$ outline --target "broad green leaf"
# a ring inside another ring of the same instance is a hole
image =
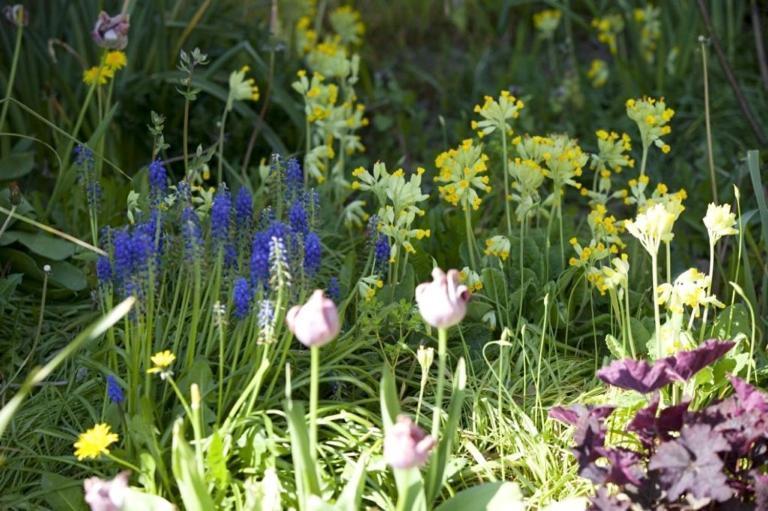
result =
[[[83,481],[68,478],[54,473],[43,472],[40,483],[44,493],[43,497],[50,507],[57,511],[71,510],[74,511],[87,511],[88,507],[84,501],[83,485]]]
[[[21,152],[10,154],[0,159],[0,181],[17,179],[26,175],[34,168],[34,152]]]
[[[42,232],[38,232],[32,233],[20,231],[14,231],[13,235],[16,241],[29,248],[32,252],[50,259],[58,261],[66,259],[70,257],[75,253],[76,247],[74,244],[63,239],[52,236]]]
[[[50,263],[51,268],[50,281],[72,291],[79,291],[86,288],[87,282],[84,273],[77,267],[65,261],[55,261]]]
[[[477,511],[524,511],[525,507],[522,495],[516,483],[498,481],[483,484],[469,488],[460,492],[453,497],[436,508],[435,511],[464,511],[468,510]]]
[[[215,509],[214,503],[207,489],[203,474],[201,474],[192,450],[183,437],[182,428],[183,419],[179,418],[174,424],[173,429],[172,452],[172,469],[186,511],[206,511]]]

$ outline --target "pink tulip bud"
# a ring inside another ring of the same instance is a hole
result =
[[[124,504],[128,487],[128,483],[129,471],[122,471],[113,480],[103,480],[97,477],[92,477],[84,481],[85,497],[85,501],[90,507],[91,511],[118,511],[122,509]]]
[[[289,329],[301,343],[308,347],[321,346],[327,343],[336,337],[340,330],[340,326],[337,309],[333,301],[325,297],[322,290],[315,290],[309,300],[302,306],[294,306],[287,312],[286,321]]]
[[[422,466],[427,460],[436,441],[432,436],[427,434],[407,416],[399,415],[396,422],[387,433],[384,440],[384,457],[386,462],[395,469],[408,469]]]
[[[432,272],[433,281],[421,284],[416,287],[415,294],[420,313],[427,323],[438,328],[447,328],[459,323],[463,318],[466,312],[466,307],[471,295],[467,287],[459,283],[459,272],[454,269],[448,271],[447,275],[439,268],[434,268]]]
[[[128,14],[121,13],[111,18],[106,12],[101,11],[91,34],[94,41],[98,46],[114,50],[122,50],[127,46],[128,38],[128,33],[130,26]]]

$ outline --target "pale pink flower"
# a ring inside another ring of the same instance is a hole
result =
[[[129,471],[123,471],[116,475],[114,479],[110,480],[103,480],[97,477],[92,477],[84,481],[85,497],[85,501],[90,507],[91,511],[120,511],[123,507],[128,487],[128,483]]]
[[[340,324],[336,307],[333,301],[325,297],[322,290],[315,290],[305,305],[292,307],[287,313],[286,320],[289,329],[301,343],[308,347],[324,345],[336,337],[340,330]]]
[[[106,12],[101,11],[98,17],[93,30],[91,34],[94,41],[98,46],[114,50],[122,50],[127,46],[128,38],[128,33],[130,26],[128,14],[121,13],[111,18]]]
[[[432,272],[433,281],[421,284],[416,287],[415,294],[420,313],[427,323],[438,328],[447,328],[459,323],[463,319],[471,294],[467,287],[459,283],[459,273],[456,269],[449,270],[447,274],[439,268],[434,268]]]
[[[384,460],[395,469],[408,469],[422,466],[427,460],[437,441],[431,436],[427,434],[407,416],[399,415],[395,424],[387,431],[384,441]]]

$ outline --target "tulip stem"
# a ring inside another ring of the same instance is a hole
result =
[[[310,389],[309,411],[310,417],[309,440],[310,451],[311,455],[316,462],[318,458],[317,447],[317,414],[318,398],[319,376],[319,346],[310,346],[311,360]]]
[[[447,328],[438,328],[438,376],[436,388],[435,405],[433,409],[433,414],[432,429],[431,433],[433,438],[438,439],[442,406],[444,381],[445,376],[447,352]]]

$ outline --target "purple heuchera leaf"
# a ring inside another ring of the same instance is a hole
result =
[[[601,486],[597,490],[595,495],[590,498],[590,511],[628,511],[631,509],[632,503],[626,496],[618,495],[612,495],[607,487]]]
[[[603,483],[613,483],[619,485],[630,485],[640,486],[643,475],[643,470],[639,464],[640,456],[638,453],[628,449],[621,448],[609,449],[601,448],[597,451],[608,460],[609,464]]]
[[[649,393],[658,390],[672,381],[672,376],[668,373],[669,363],[669,358],[656,361],[653,365],[644,360],[626,359],[614,362],[598,371],[597,376],[604,382],[617,387],[630,390],[635,390],[642,393]]]
[[[576,404],[569,407],[555,406],[550,408],[549,417],[569,425],[577,425],[581,419],[588,416],[603,419],[611,415],[615,407],[611,406],[597,406]]]
[[[608,406],[588,406],[577,404],[569,408],[559,407],[552,407],[549,413],[550,417],[570,425],[575,426],[574,437],[575,446],[572,451],[577,459],[580,476],[589,479],[598,484],[605,480],[606,470],[593,464],[593,462],[603,455],[599,451],[604,446],[606,430],[602,421],[613,412],[614,407]]]
[[[768,475],[762,474],[755,470],[751,473],[753,480],[753,487],[755,495],[755,511],[768,511]]]
[[[598,371],[597,376],[606,383],[617,387],[645,393],[653,392],[674,381],[685,381],[703,368],[713,363],[734,346],[732,341],[725,341],[707,340],[705,344],[693,350],[680,352],[672,356],[657,360],[652,364],[644,360],[626,359],[614,362]]]
[[[756,410],[762,413],[768,412],[768,402],[765,397],[760,391],[743,380],[735,376],[730,376],[729,378],[733,386],[740,405],[746,411]]]
[[[645,447],[648,447],[652,445],[656,435],[656,418],[659,402],[659,393],[654,393],[653,397],[648,405],[638,411],[628,425],[626,430],[636,433]]]
[[[721,502],[728,500],[733,494],[723,470],[724,465],[717,453],[729,451],[730,447],[723,436],[708,425],[698,424],[690,426],[686,425],[682,429],[679,438],[662,443],[651,458],[647,468],[659,471],[659,479],[667,488],[666,498],[668,502],[675,502],[684,494],[699,500],[709,499]]]
[[[716,361],[721,357],[736,344],[732,341],[718,341],[711,338],[701,346],[693,350],[687,351],[682,351],[664,360],[669,360],[669,373],[672,378],[682,381],[686,381],[700,370]]]

